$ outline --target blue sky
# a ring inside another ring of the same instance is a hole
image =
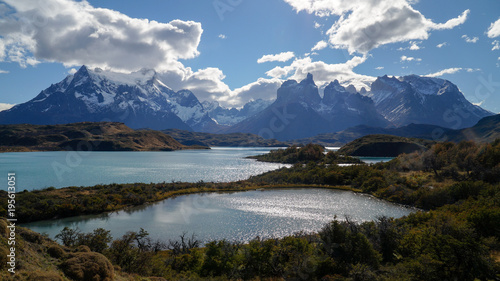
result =
[[[161,73],[163,81],[175,90],[186,88],[191,90],[202,100],[217,100],[225,106],[240,106],[251,99],[275,97],[277,87],[286,79],[302,79],[308,71],[313,73],[319,86],[336,79],[345,84],[353,83],[359,89],[377,77],[385,74],[398,76],[411,74],[426,75],[447,79],[458,85],[468,99],[495,113],[500,112],[500,45],[500,4],[498,0],[473,1],[415,0],[376,1],[318,0],[150,0],[139,1],[119,0],[91,0],[87,2],[64,0],[31,1],[23,0],[0,0],[0,103],[15,104],[27,101],[52,84],[58,82],[83,64],[128,73],[143,68],[154,68]]]

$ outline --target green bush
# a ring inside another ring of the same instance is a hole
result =
[[[112,281],[114,277],[114,269],[110,261],[106,257],[101,254],[92,252],[81,252],[72,254],[70,258],[62,263],[60,267],[66,275],[76,281]]]
[[[51,257],[59,259],[64,257],[66,256],[66,252],[58,245],[52,245],[47,248],[47,252]]]

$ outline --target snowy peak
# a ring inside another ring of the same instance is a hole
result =
[[[474,125],[481,118],[491,115],[491,113],[479,107],[472,105],[464,96],[457,86],[447,80],[438,78],[424,77],[416,75],[411,75],[398,78],[385,76],[377,78],[373,83],[370,91],[365,95],[372,98],[376,105],[378,111],[388,120],[392,122],[397,126],[404,126],[411,123],[422,124],[429,124],[456,129]]]
[[[405,76],[400,78],[401,81],[407,83],[417,92],[421,94],[428,95],[441,95],[448,92],[448,93],[453,92],[459,92],[458,87],[449,81],[444,79],[435,78],[427,77],[422,77],[415,75],[411,75],[409,76]]]

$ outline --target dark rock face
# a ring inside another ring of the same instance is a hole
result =
[[[336,81],[327,86],[323,99],[319,94],[318,88],[315,84],[312,75],[308,74],[306,78],[299,83],[294,80],[285,81],[277,92],[277,98],[275,102],[261,112],[233,126],[224,132],[241,132],[257,134],[265,138],[275,138],[279,140],[288,140],[308,137],[323,133],[340,131],[349,127],[364,124],[384,127],[389,124],[376,110],[372,100],[357,93],[350,93]]]

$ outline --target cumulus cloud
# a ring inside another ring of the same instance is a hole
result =
[[[281,85],[283,81],[280,79],[274,78],[270,79],[260,78],[254,82],[234,90],[228,95],[221,96],[218,100],[222,105],[233,107],[238,107],[252,100],[258,99],[271,100],[276,98],[277,90]]]
[[[430,31],[435,30],[451,29],[465,22],[470,11],[466,10],[462,14],[443,23],[435,23],[410,6],[414,1],[404,0],[383,1],[363,0],[352,1],[348,0],[284,0],[298,12],[303,11],[322,17],[335,15],[340,17],[327,32],[330,44],[336,48],[348,49],[351,54],[355,52],[365,53],[382,45],[413,40],[424,40],[428,38]]]
[[[31,1],[4,0],[12,11],[0,19],[0,40],[1,50],[0,59],[19,63],[23,67],[36,64],[41,61],[60,62],[68,66],[85,65],[124,71],[133,71],[145,67],[161,70],[167,70],[178,65],[176,60],[193,58],[199,55],[197,48],[203,31],[200,23],[189,21],[174,20],[167,23],[133,18],[113,10],[101,8],[95,8],[86,1],[57,0]]]
[[[314,79],[317,85],[321,87],[336,79],[346,85],[351,84],[358,88],[364,87],[368,88],[375,79],[374,77],[358,74],[353,71],[355,67],[365,62],[368,56],[355,56],[345,63],[333,64],[329,64],[322,61],[312,61],[311,57],[307,57],[299,59],[295,59],[290,65],[282,67],[276,67],[266,72],[267,75],[274,78],[282,78],[293,79],[299,81],[303,79],[310,73],[314,75]]]
[[[226,35],[222,34],[219,34],[218,38],[222,39],[226,39],[227,38]]]
[[[448,45],[448,43],[446,42],[442,42],[444,43],[439,44],[435,47],[440,48],[441,48]]]
[[[383,66],[379,66],[379,67],[374,68],[377,70],[382,70],[385,68]]]
[[[462,35],[462,38],[468,43],[477,43],[479,39],[478,37],[473,37],[471,38],[467,35]]]
[[[487,36],[490,38],[495,38],[500,36],[500,17],[498,20],[491,24],[489,28],[488,27]]]
[[[295,55],[294,53],[289,51],[290,52],[283,52],[279,54],[277,54],[265,55],[258,59],[257,62],[258,63],[272,62],[276,61],[281,62],[285,62],[295,57]]]
[[[9,73],[9,71],[3,70],[0,69],[0,74],[5,74]]]
[[[410,45],[409,50],[419,50],[421,49],[417,42],[411,42],[411,47]]]
[[[419,62],[423,60],[420,58],[409,57],[404,55],[400,57],[402,63],[403,62],[408,62],[415,61]]]
[[[425,76],[430,77],[438,77],[442,76],[446,74],[454,74],[464,70],[468,72],[473,72],[480,71],[480,69],[468,68],[449,68],[437,72],[425,75]]]
[[[496,50],[500,50],[500,41],[496,40],[495,39],[492,43],[493,47],[492,46],[492,51]]]
[[[327,47],[328,45],[328,43],[327,42],[322,40],[323,41],[319,41],[311,50],[312,52],[321,50]]]

